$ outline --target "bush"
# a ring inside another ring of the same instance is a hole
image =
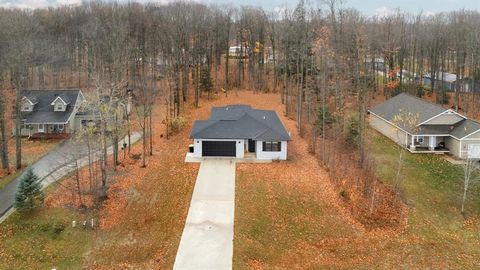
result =
[[[437,96],[437,103],[442,104],[449,104],[450,98],[450,97],[446,91],[440,91]]]
[[[326,128],[330,126],[330,125],[334,123],[334,118],[327,107],[319,107],[317,111],[317,116],[316,125],[318,134],[321,134],[323,129],[323,122],[325,122]],[[323,121],[323,119],[325,116],[325,121]]]
[[[187,120],[183,117],[179,116],[181,117],[179,117],[172,121],[171,126],[171,130],[173,134],[175,134],[181,131],[185,126],[187,122]]]
[[[354,116],[352,116],[349,120],[346,130],[345,140],[348,146],[353,146],[351,147],[357,148],[359,145],[360,134],[359,131],[360,125],[358,117]]]

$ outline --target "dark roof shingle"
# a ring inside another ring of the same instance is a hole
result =
[[[66,123],[73,112],[76,101],[79,96],[80,90],[76,89],[77,90],[26,90],[22,91],[22,95],[26,97],[33,102],[34,99],[36,101],[32,112],[22,112],[26,124]],[[55,111],[51,103],[58,97],[62,98],[67,104],[65,111]]]
[[[288,133],[275,112],[267,110],[256,110],[247,105],[231,105],[223,107],[216,107],[212,108],[211,115],[209,120],[201,120],[195,121],[189,138],[200,139],[245,139],[264,140],[287,141],[291,139]]]

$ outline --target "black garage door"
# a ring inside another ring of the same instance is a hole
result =
[[[234,141],[202,141],[202,156],[236,156],[236,142]]]

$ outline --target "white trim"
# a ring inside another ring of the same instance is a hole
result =
[[[465,137],[468,137],[477,133],[480,132],[480,129],[477,130],[461,138],[460,140],[478,140],[478,138],[469,139]]]
[[[446,109],[445,111],[425,121],[417,125],[417,127],[422,125],[428,122],[445,114],[448,112],[453,113],[465,119],[466,119],[468,118],[458,113],[453,110],[449,109]]]
[[[65,106],[69,104],[67,103],[59,96],[57,96],[57,98],[53,101],[52,101],[51,105],[55,105],[56,102],[59,98]]]
[[[75,117],[77,112],[75,110],[73,111],[72,111],[69,117],[65,123],[64,124],[70,123],[69,122],[73,119],[71,118]]]
[[[433,134],[415,134],[415,135],[401,128],[389,121],[385,119],[370,111],[369,110],[370,114],[371,114],[377,117],[391,125],[412,136],[435,136],[448,137],[452,137],[458,140],[461,140],[466,137],[472,135],[477,132],[480,132],[480,129],[472,133],[461,138],[456,137],[450,134],[446,135],[447,134],[437,134],[439,135]]]
[[[36,125],[41,124],[50,124],[48,125],[57,124],[67,124],[68,122],[45,122],[41,123],[35,122],[25,122],[25,124],[31,124],[29,125],[38,124]]]
[[[35,105],[35,103],[34,103],[29,99],[25,96],[24,97],[23,95],[22,100],[25,99],[31,104],[29,105]]]

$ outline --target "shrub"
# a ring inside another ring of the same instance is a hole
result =
[[[349,120],[346,129],[345,142],[346,140],[347,145],[352,147],[357,148],[359,144],[360,133],[359,132],[360,125],[358,117],[354,116],[352,116]]]
[[[175,134],[181,131],[186,124],[187,122],[185,118],[180,116],[181,117],[179,117],[172,121],[171,126],[171,130],[173,134]]]
[[[317,116],[316,125],[318,134],[321,134],[323,129],[323,119],[325,116],[325,122],[326,128],[330,126],[330,125],[334,123],[334,118],[327,107],[319,107],[317,111]]]

